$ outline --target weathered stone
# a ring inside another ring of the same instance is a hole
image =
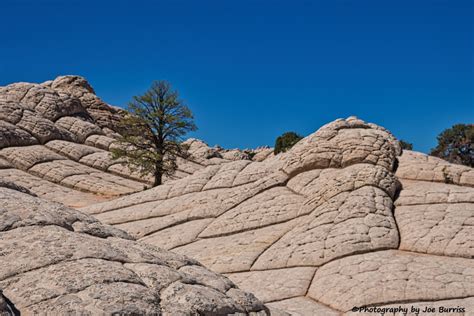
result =
[[[231,281],[238,285],[240,288],[251,290],[256,297],[264,302],[276,301],[292,297],[304,296],[306,293],[316,269],[311,267],[298,267],[296,268],[282,269],[236,273],[227,274]]]
[[[105,103],[99,98],[95,94],[94,90],[88,82],[84,78],[77,76],[60,76],[51,83],[51,87],[59,93],[70,95],[80,100],[82,106],[86,109],[88,114],[97,124],[101,128],[109,128],[115,131],[117,128],[117,124],[120,120],[122,116],[120,112],[124,110],[111,106]]]
[[[33,145],[39,142],[30,134],[24,130],[16,126],[1,120],[0,121],[0,148],[3,148],[13,146],[18,146]]]
[[[106,195],[117,195],[135,192],[143,188],[142,184],[126,179],[102,172],[70,160],[57,160],[38,164],[29,169],[29,172],[46,180],[63,185],[70,188]]]
[[[260,147],[253,150],[252,151],[253,155],[254,153],[252,160],[255,161],[259,162],[271,157],[275,154],[272,153],[274,152],[273,148]]]
[[[49,120],[37,115],[33,112],[25,110],[23,114],[22,118],[16,125],[30,133],[33,136],[42,144],[43,144],[51,140],[58,139],[69,140],[71,141],[76,139],[76,136],[60,126],[56,126],[53,122]]]
[[[307,316],[311,315],[338,316],[340,315],[339,311],[334,310],[309,298],[303,297],[296,297],[284,300],[268,303],[265,305],[271,308],[273,307],[290,312],[294,316]]]
[[[213,220],[211,217],[206,219],[202,219],[189,221],[184,223],[160,230],[147,236],[140,239],[143,242],[149,243],[162,248],[166,249],[170,249],[187,244],[195,240],[197,237]]]
[[[102,152],[98,152],[90,154],[81,158],[79,162],[88,166],[105,171],[109,170],[108,169],[111,165],[119,163],[120,162],[112,160],[111,152],[107,152],[103,151]]]
[[[399,234],[393,215],[393,201],[401,187],[391,170],[395,167],[395,157],[400,151],[398,142],[386,131],[354,119],[347,122],[340,121],[326,126],[315,134],[330,147],[318,147],[321,143],[315,139],[304,141],[299,150],[303,155],[312,151],[316,160],[329,154],[329,164],[312,165],[311,158],[298,162],[295,152],[291,150],[283,154],[268,158],[261,162],[239,161],[208,166],[183,179],[132,196],[84,209],[106,223],[114,224],[144,242],[163,247],[194,257],[212,269],[220,272],[253,276],[261,274],[269,277],[267,283],[257,281],[262,287],[271,288],[270,284],[282,284],[272,291],[268,291],[266,300],[284,300],[293,297],[305,297],[312,277],[311,272],[306,282],[294,281],[291,274],[277,273],[282,271],[305,270],[314,272],[316,268],[341,257],[391,248],[396,249],[399,244]],[[198,142],[194,145],[205,153],[209,148]],[[291,284],[291,293],[285,290],[284,284]],[[251,288],[251,280],[245,285]]]
[[[207,190],[219,188],[225,188],[232,187],[234,181],[236,177],[240,172],[242,170],[251,162],[247,161],[241,160],[243,161],[237,161],[232,163],[228,163],[223,165],[219,168],[217,173],[206,183],[202,190]]]
[[[45,118],[49,120],[54,121],[63,116],[79,114],[85,114],[85,110],[78,99],[72,97],[66,94],[61,94],[47,86],[41,85],[32,85],[26,94],[21,98],[21,105],[25,108],[38,113]]]
[[[193,139],[188,140],[190,158],[177,160],[178,169],[174,175],[164,178],[165,184],[142,192],[153,180],[151,175],[141,175],[110,156],[120,132],[116,125],[124,111],[103,103],[85,79],[75,76],[64,76],[42,84],[14,84],[0,89],[0,197],[0,286],[5,292],[0,298],[0,309],[18,305],[23,313],[158,314],[182,315],[197,314],[263,315],[263,306],[253,296],[237,289],[229,279],[214,274],[192,260],[154,247],[158,246],[191,256],[217,271],[226,273],[245,289],[254,292],[268,303],[273,315],[322,315],[351,314],[352,306],[370,305],[385,306],[413,304],[439,307],[442,302],[469,305],[469,297],[473,296],[473,234],[474,174],[472,169],[418,153],[402,150],[399,143],[385,128],[351,117],[331,122],[299,142],[289,151],[276,155],[269,147],[252,150],[228,150]],[[81,209],[141,240],[137,243],[120,231],[55,203],[42,203],[34,195],[75,206],[91,205]],[[89,205],[105,199],[114,199],[105,203]]]
[[[19,104],[15,102],[7,101],[5,95],[0,95],[0,120],[2,120],[9,123],[14,124],[18,123],[21,119],[23,115],[23,109]]]
[[[431,183],[415,181],[403,181],[404,187],[396,204],[395,216],[398,224],[401,240],[400,249],[425,253],[450,256],[456,256],[474,258],[474,188],[438,183]]]
[[[71,230],[87,233],[101,237],[117,236],[130,239],[128,235],[119,230],[109,226],[100,225],[98,221],[77,211],[75,211],[57,203],[43,201],[36,198],[10,189],[0,188],[0,204],[2,208],[2,212],[0,215],[0,232],[14,229],[19,227],[55,225]]]
[[[101,224],[91,217],[56,203],[48,202],[8,188],[0,188],[0,287],[3,293],[0,297],[0,312],[7,312],[15,308],[23,314],[112,314],[183,315],[221,313],[234,314],[239,313],[264,315],[264,307],[256,298],[237,289],[231,281],[200,266],[194,260],[124,238],[131,238],[122,231]]]
[[[123,229],[127,230],[134,236],[138,238],[149,235],[162,229],[191,220],[216,217],[224,213],[233,207],[253,196],[283,182],[282,174],[279,173],[252,183],[242,186],[238,190],[228,189],[219,189],[200,192],[193,194],[186,194],[182,198],[174,197],[175,189],[182,190],[182,181],[187,180],[193,183],[196,176],[196,182],[199,183],[201,179],[201,175],[194,175],[182,180],[174,182],[170,187],[158,188],[155,197],[161,194],[160,189],[165,189],[168,200],[162,201],[157,197],[158,201],[147,203],[138,203],[130,207],[115,210],[99,215],[95,215],[101,220],[110,224],[118,224]],[[95,213],[95,210],[86,210],[90,214]]]
[[[261,253],[294,226],[297,223],[293,221],[272,226],[240,233],[233,235],[208,239],[202,239],[181,247],[174,248],[175,252],[188,255],[196,259],[214,271],[222,273],[226,273],[244,271],[248,271]]]
[[[111,197],[107,197],[75,190],[50,182],[27,173],[16,169],[4,169],[0,171],[0,178],[11,182],[26,188],[38,196],[50,201],[59,202],[67,206],[78,208],[106,201]]]
[[[435,204],[446,203],[450,204],[459,203],[474,203],[474,188],[466,187],[455,185],[450,185],[420,181],[412,181],[402,180],[403,188],[400,193],[400,195],[396,202],[396,206],[401,206],[426,204]]]
[[[265,251],[254,264],[253,268],[258,269],[279,268],[303,265],[312,266],[319,266],[336,258],[352,254],[390,248],[397,249],[399,242],[399,237],[395,221],[392,215],[392,201],[382,190],[371,187],[363,187],[348,193],[340,194],[318,207],[308,216],[301,219],[298,225]]]
[[[55,140],[48,142],[45,146],[58,153],[66,157],[75,161],[79,161],[83,157],[98,152],[102,152],[100,149],[90,146],[59,140]]]
[[[303,198],[284,187],[276,187],[267,190],[243,202],[225,213],[210,224],[199,236],[205,238],[216,236],[225,235],[258,228],[287,221],[297,217],[299,208],[302,204]]]
[[[295,175],[304,171],[315,169],[343,167],[358,163],[367,163],[381,166],[390,171],[394,168],[395,158],[400,151],[398,142],[387,131],[371,126],[360,120],[350,118],[346,120],[338,120],[322,127],[315,133],[301,140],[289,151],[281,155],[280,158],[284,163],[283,170],[290,175]]]
[[[60,127],[70,132],[76,136],[78,141],[82,143],[91,135],[95,134],[99,134],[99,135],[103,133],[101,129],[97,126],[80,118],[76,117],[71,117],[63,117],[56,121],[56,126]]]
[[[92,146],[105,150],[109,150],[110,146],[115,140],[109,137],[102,135],[92,135],[88,137],[87,138],[85,142],[86,145]]]
[[[41,163],[48,162],[56,160],[64,160],[64,157],[50,150],[44,146],[40,145],[35,145],[33,146],[13,147],[5,148],[0,151],[0,156],[4,158],[10,162],[14,166],[18,169],[26,171],[35,165]]]
[[[400,164],[396,174],[400,178],[410,180],[416,180],[436,182],[442,182],[450,184],[464,185],[474,187],[474,170],[466,166],[449,163],[439,158],[416,152],[405,150],[400,158]]]
[[[10,162],[9,162],[6,160],[2,158],[0,158],[0,169],[8,169],[13,167]]]
[[[308,293],[309,296],[331,307],[344,311],[350,311],[353,307],[386,304],[408,301],[430,301],[472,296],[474,295],[474,264],[473,260],[461,258],[453,258],[427,255],[423,255],[395,250],[388,250],[346,257],[327,264],[317,270],[313,281]]]

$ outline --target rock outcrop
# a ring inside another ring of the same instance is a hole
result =
[[[23,186],[42,197],[76,207],[92,204],[119,196],[141,191],[152,183],[151,177],[144,177],[130,170],[118,160],[112,160],[109,150],[118,135],[116,127],[123,111],[105,103],[95,95],[94,90],[84,78],[76,76],[63,76],[41,84],[17,83],[0,88],[0,177]],[[186,142],[190,145],[191,160],[178,159],[179,168],[171,178],[165,178],[164,182],[185,177],[209,165],[215,165],[241,159],[250,159],[249,154],[238,150],[231,151],[216,147],[212,148],[200,140],[191,139]],[[270,154],[270,150],[260,149],[253,154],[258,154],[257,159],[263,159]]]
[[[352,117],[330,123],[299,142],[288,152],[267,158],[260,162],[243,160],[207,167],[185,178],[167,183],[157,188],[81,209],[102,221],[124,230],[142,242],[191,256],[216,272],[223,273],[242,288],[251,291],[271,308],[281,309],[299,315],[330,315],[351,314],[354,306],[387,306],[413,303],[418,305],[434,301],[471,306],[474,295],[474,183],[471,168],[455,165],[418,153],[408,151],[402,152],[398,141],[383,128]]]
[[[111,160],[109,151],[120,131],[114,129],[123,111],[101,101],[84,78],[67,75],[42,84],[14,84],[0,89],[0,313],[13,314],[18,310],[27,313],[102,313],[192,315],[252,314],[257,315],[375,315],[353,307],[372,306],[379,308],[402,307],[462,307],[466,311],[454,310],[448,315],[473,315],[474,309],[474,169],[411,151],[402,151],[399,143],[388,130],[354,117],[336,120],[303,139],[287,152],[274,156],[271,147],[252,150],[229,150],[209,146],[196,138],[187,140],[193,160],[180,160],[178,172],[161,186],[143,191],[150,180],[136,175],[118,161]],[[428,315],[447,315],[439,311]]]
[[[194,260],[136,241],[124,232],[110,226],[104,225],[92,217],[54,202],[50,202],[13,189],[14,185],[0,184],[0,288],[2,292],[0,299],[0,314],[11,315],[16,311],[26,314],[83,314],[97,315],[101,314],[140,315],[223,315],[227,314],[252,315],[265,315],[264,306],[252,295],[241,291],[227,278],[211,272]]]

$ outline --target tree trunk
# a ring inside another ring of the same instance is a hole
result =
[[[160,172],[155,172],[154,177],[154,182],[153,187],[155,187],[162,184],[162,173]]]

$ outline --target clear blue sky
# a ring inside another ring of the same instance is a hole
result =
[[[40,82],[65,74],[77,74],[87,77],[100,97],[109,103],[124,107],[132,96],[144,92],[155,79],[168,79],[179,91],[195,114],[199,130],[191,135],[225,147],[253,147],[266,144],[271,145],[280,133],[291,130],[306,135],[333,119],[355,115],[388,128],[398,137],[414,143],[415,149],[426,152],[435,145],[436,135],[445,128],[459,122],[474,123],[474,117],[473,32],[474,1],[401,0],[395,1],[368,0],[274,1],[245,0],[233,1],[140,1],[66,1],[0,0],[0,85],[18,81]]]

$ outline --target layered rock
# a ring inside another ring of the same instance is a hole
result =
[[[143,176],[131,170],[119,160],[112,160],[110,151],[118,135],[117,124],[124,110],[108,105],[96,96],[94,90],[84,78],[76,76],[63,76],[41,84],[17,83],[0,88],[0,158],[5,162],[0,165],[0,176],[11,181],[21,181],[21,184],[44,198],[76,207],[82,206],[143,190],[153,182],[151,176]],[[230,151],[216,147],[212,148],[200,140],[191,139],[187,141],[190,146],[191,159],[178,159],[179,168],[173,176],[164,179],[165,182],[185,177],[209,165],[216,165],[242,159],[250,159],[249,154],[236,150]],[[266,157],[259,148],[258,160]]]
[[[454,304],[473,297],[474,246],[473,241],[474,192],[469,180],[472,169],[447,163],[418,153],[401,151],[398,141],[383,128],[352,117],[328,124],[302,140],[286,153],[268,157],[261,162],[241,160],[226,164],[209,166],[183,179],[167,183],[157,188],[82,209],[102,221],[123,229],[143,242],[191,256],[213,270],[224,274],[241,287],[251,291],[271,308],[285,310],[296,315],[328,315],[351,314],[352,307],[365,305],[416,304],[436,300]]]
[[[21,193],[14,184],[3,183],[0,187],[0,290],[0,313],[8,315],[18,311],[24,314],[74,314],[197,315],[225,315],[229,314],[250,315],[266,315],[264,307],[254,296],[238,289],[229,279],[211,272],[194,260],[136,241],[124,232],[101,223],[89,216],[55,202],[49,202],[31,195],[25,188]]]
[[[0,196],[2,203],[0,226],[0,290],[0,313],[18,308],[32,313],[45,310],[54,313],[77,311],[96,313],[120,311],[125,313],[204,314],[263,313],[263,306],[252,296],[237,289],[234,285],[253,293],[270,308],[272,315],[367,315],[372,313],[352,312],[353,307],[429,306],[437,310],[441,306],[460,306],[466,309],[449,315],[470,315],[474,313],[474,172],[472,168],[448,163],[440,159],[411,151],[402,152],[398,141],[384,128],[352,117],[331,122],[300,141],[290,151],[274,156],[271,147],[252,150],[227,150],[193,139],[187,140],[193,159],[178,161],[179,169],[174,178],[153,189],[142,191],[151,179],[135,174],[118,161],[111,161],[109,151],[119,131],[114,129],[122,111],[102,102],[83,78],[68,76],[41,84],[15,84],[0,89]],[[81,208],[82,213],[38,198],[33,195]],[[223,275],[211,272],[195,261]],[[160,248],[180,253],[175,255]]]

